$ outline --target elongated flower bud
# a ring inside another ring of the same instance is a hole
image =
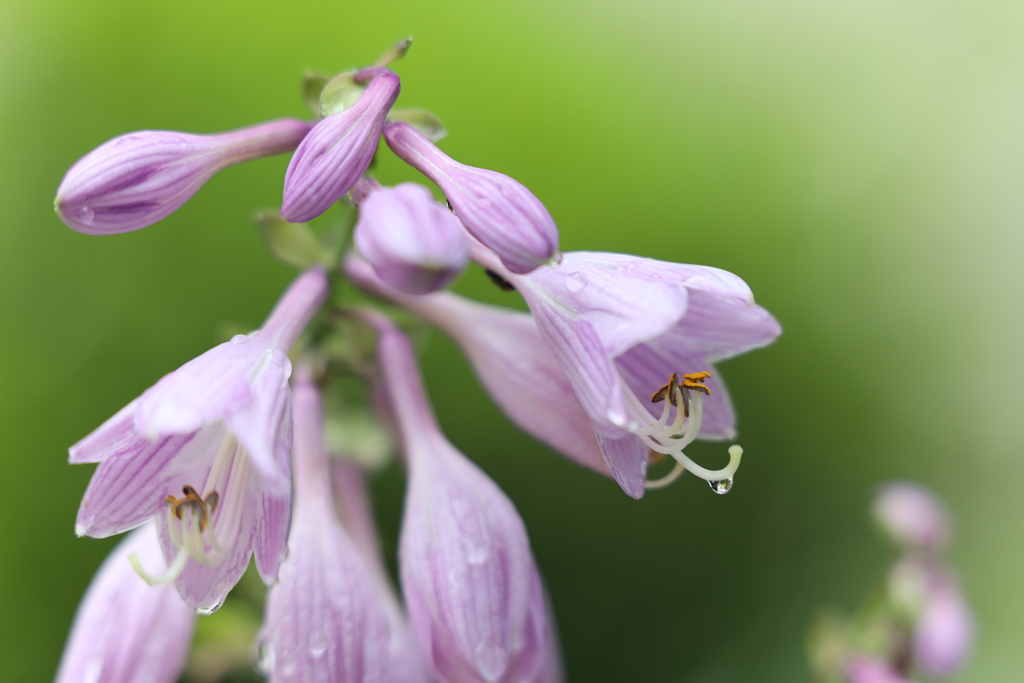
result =
[[[291,222],[304,222],[319,216],[353,187],[365,172],[373,158],[387,114],[401,90],[398,75],[384,68],[372,67],[356,74],[356,80],[373,78],[354,106],[329,116],[317,123],[293,155],[286,174],[281,212],[282,217]]]
[[[460,453],[442,436],[426,398],[410,343],[399,331],[383,327],[378,347],[385,380],[400,430],[410,472],[400,542],[400,574],[411,620],[429,669],[435,680],[468,683],[509,683],[534,680],[549,672],[549,639],[543,590],[523,523],[511,502],[490,478]]]
[[[913,653],[916,662],[928,675],[936,679],[948,678],[957,672],[967,659],[973,646],[974,632],[973,617],[956,579],[950,570],[936,562],[927,567],[925,602],[913,632]]]
[[[173,585],[151,586],[136,574],[127,558],[135,552],[148,564],[163,563],[155,524],[149,523],[131,533],[112,551],[95,576],[77,612],[56,679],[57,683],[80,683],[84,681],[102,681],[106,683],[172,683],[178,679],[184,666],[195,623],[196,615],[179,597]]]
[[[230,165],[293,150],[310,130],[309,125],[299,120],[283,119],[218,135],[199,135],[170,131],[141,131],[114,138],[83,157],[67,172],[58,190],[54,206],[58,215],[67,226],[81,233],[98,235],[124,233],[147,227],[170,215],[190,199],[214,174]]]
[[[392,188],[372,188],[360,202],[360,217],[354,232],[355,245],[383,282],[401,292],[416,295],[437,291],[446,285],[464,269],[468,261],[467,239],[460,223],[451,212],[435,201],[425,187],[412,183],[405,183]]]
[[[396,154],[441,187],[459,219],[467,231],[501,258],[503,264],[513,273],[522,274],[530,272],[542,264],[560,260],[558,229],[544,205],[523,185],[503,174],[458,163],[446,155],[423,135],[406,123],[389,123],[384,130],[385,140]]]

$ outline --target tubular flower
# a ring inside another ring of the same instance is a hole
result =
[[[400,576],[413,627],[431,675],[438,681],[468,683],[509,683],[534,680],[547,669],[548,635],[544,592],[531,554],[524,526],[513,505],[496,484],[452,446],[440,432],[425,395],[410,343],[398,330],[381,324],[378,350],[384,378],[410,470],[399,548]]]
[[[199,135],[170,131],[143,131],[127,134],[108,141],[79,160],[67,173],[57,191],[55,210],[65,224],[78,232],[95,235],[114,234],[137,230],[161,221],[186,203],[214,174],[231,165],[293,150],[310,130],[310,125],[298,120],[284,119],[217,135]]]
[[[412,183],[404,183],[392,188],[384,188],[371,181],[363,180],[369,192],[359,194],[360,216],[353,235],[355,244],[360,253],[372,266],[380,278],[390,286],[407,294],[425,294],[442,288],[462,272],[468,261],[468,247],[462,226],[452,213],[435,201],[425,187]]]
[[[184,601],[203,613],[215,610],[243,573],[254,550],[260,575],[269,583],[276,577],[277,567],[284,552],[290,514],[291,399],[287,381],[292,369],[286,353],[326,297],[327,281],[323,271],[314,268],[293,281],[261,329],[249,335],[239,335],[170,373],[70,450],[71,463],[100,462],[82,501],[75,532],[101,538],[123,532],[156,517],[168,571],[152,577],[138,556],[132,560],[140,574],[154,585],[174,580]]]
[[[358,82],[373,79],[355,104],[349,108],[329,116],[318,122],[298,147],[290,162],[285,178],[281,216],[291,222],[304,222],[317,217],[353,188],[367,169],[375,154],[386,116],[397,98],[400,90],[399,77],[388,69],[372,67],[361,71],[354,76]]]
[[[472,256],[516,287],[527,302],[541,334],[565,372],[578,399],[589,417],[611,474],[627,494],[639,499],[646,487],[662,486],[687,470],[708,481],[720,494],[728,490],[742,451],[738,446],[730,447],[730,465],[714,472],[697,465],[682,452],[698,436],[707,439],[732,439],[735,435],[735,415],[723,383],[710,372],[714,363],[771,343],[781,331],[773,316],[754,303],[750,290],[739,277],[717,268],[669,263],[628,255],[594,252],[567,253],[561,267],[541,269],[524,277],[505,270],[494,256],[474,243]],[[677,466],[665,480],[645,482],[649,453],[674,457]]]
[[[184,604],[171,586],[151,587],[135,574],[127,560],[129,555],[136,555],[153,565],[163,562],[154,524],[149,523],[128,535],[111,553],[97,572],[78,609],[56,678],[56,683],[140,683],[172,683],[178,679],[184,667],[196,620],[195,612]]]
[[[392,644],[401,640],[393,634],[386,603],[381,598],[372,571],[338,517],[333,503],[327,458],[322,439],[322,408],[319,392],[304,369],[300,367],[295,388],[295,447],[294,456],[296,499],[295,517],[288,544],[289,556],[281,565],[280,580],[268,593],[265,624],[260,636],[260,662],[271,681],[370,683],[414,683],[425,679],[415,676],[415,670],[402,670],[403,659],[392,659]]]
[[[423,135],[406,123],[388,123],[384,130],[385,140],[397,155],[429,178],[442,189],[459,220],[470,234],[498,255],[507,269],[515,273],[529,273],[541,265],[560,261],[558,229],[544,205],[523,185],[503,174],[458,163],[446,155]]]
[[[971,612],[953,572],[938,561],[928,563],[924,569],[925,577],[924,603],[913,631],[912,646],[914,659],[924,672],[935,679],[951,677],[960,669],[969,656],[974,641],[974,624]]]
[[[395,303],[442,330],[460,345],[487,391],[513,422],[525,431],[576,462],[610,478],[610,473],[601,453],[590,419],[577,399],[566,375],[539,332],[533,318],[527,313],[479,303],[449,292],[418,296],[410,296],[390,288],[380,280],[365,261],[351,255],[346,261],[346,272],[350,278],[367,292]]]

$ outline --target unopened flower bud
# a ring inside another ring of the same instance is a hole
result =
[[[199,135],[170,131],[141,131],[114,138],[83,157],[67,172],[57,192],[55,211],[67,226],[81,233],[100,235],[134,231],[156,223],[180,208],[217,172],[237,163],[293,150],[311,129],[307,123],[293,119],[283,119],[218,135]]]
[[[436,291],[444,287],[464,269],[468,261],[467,238],[457,218],[444,207],[435,201],[425,187],[412,183],[405,183],[395,187],[371,189],[360,202],[360,217],[354,231],[354,241],[358,250],[371,265],[382,281],[400,292],[418,295]]]
[[[542,264],[560,260],[558,229],[544,205],[525,187],[510,177],[493,171],[464,165],[448,157],[427,138],[408,124],[395,122],[385,126],[384,134],[387,143],[397,155],[429,178],[441,188],[462,224],[469,233],[498,255],[507,269],[518,274],[529,273]]]
[[[376,151],[380,134],[388,112],[398,96],[400,88],[399,76],[384,68],[372,67],[355,74],[356,80],[373,78],[354,106],[328,116],[317,123],[293,155],[286,174],[281,214],[287,221],[304,222],[319,216],[353,187],[366,171]]]
[[[914,658],[920,668],[930,676],[937,679],[950,677],[962,666],[972,649],[974,629],[972,615],[955,577],[946,567],[934,563],[929,568],[925,602],[913,633],[913,650]]]
[[[912,482],[890,482],[880,488],[874,500],[873,513],[879,525],[893,541],[902,547],[925,550],[940,550],[947,545],[950,534],[950,525],[948,515],[942,502],[928,488]]]

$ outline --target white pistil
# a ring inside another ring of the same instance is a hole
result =
[[[178,579],[190,559],[208,566],[213,566],[220,562],[225,552],[215,533],[215,527],[233,541],[241,521],[243,500],[250,475],[250,465],[248,456],[232,434],[226,431],[206,480],[206,499],[199,498],[191,487],[186,487],[186,497],[180,501],[170,495],[166,504],[166,524],[171,543],[179,551],[164,573],[153,575],[144,570],[136,553],[128,558],[137,573],[151,585],[165,584]],[[222,492],[215,497],[211,500],[212,492]]]
[[[703,417],[703,392],[690,390],[680,385],[670,386],[672,396],[664,396],[662,413],[659,419],[653,422],[651,414],[630,389],[623,384],[623,393],[626,399],[630,422],[628,429],[638,437],[653,452],[671,456],[676,462],[675,466],[666,476],[645,482],[645,488],[655,489],[664,487],[672,483],[688,470],[695,475],[710,482],[715,482],[732,478],[739,465],[743,451],[738,445],[729,448],[730,461],[727,466],[718,470],[710,470],[699,465],[684,454],[683,450],[699,436]],[[689,405],[689,417],[686,409]]]

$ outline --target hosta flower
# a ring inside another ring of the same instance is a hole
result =
[[[346,261],[346,272],[353,281],[368,292],[397,304],[442,330],[458,343],[470,361],[477,375],[493,399],[519,428],[580,464],[606,476],[610,475],[595,436],[590,419],[577,399],[565,373],[555,358],[530,315],[523,312],[480,303],[448,292],[419,296],[410,296],[390,288],[380,280],[365,261],[351,255]]]
[[[404,183],[392,188],[385,188],[365,179],[360,183],[368,188],[358,196],[360,212],[353,236],[356,247],[384,282],[396,289],[407,294],[423,294],[441,289],[462,272],[468,261],[468,248],[465,233],[457,218],[443,206],[435,201],[427,188],[413,183]]]
[[[525,187],[510,177],[493,171],[464,165],[448,157],[429,140],[410,125],[403,123],[388,123],[384,129],[385,140],[397,155],[429,178],[441,188],[465,229],[483,244],[495,252],[510,271],[517,273],[527,273],[544,264],[560,260],[558,229],[544,205]]]
[[[974,626],[971,611],[961,591],[957,580],[953,573],[939,562],[928,563],[925,579],[924,603],[913,631],[912,648],[915,661],[922,670],[933,678],[948,678],[957,672],[967,659],[973,646]]]
[[[374,156],[387,114],[399,95],[400,83],[397,75],[384,68],[372,67],[356,73],[356,81],[373,79],[355,104],[318,122],[298,147],[290,162],[285,178],[281,216],[291,222],[304,222],[317,217],[353,188],[367,169]]]
[[[454,448],[441,433],[424,394],[419,372],[409,341],[396,330],[380,326],[379,356],[392,408],[398,424],[409,469],[409,480],[400,540],[400,574],[412,624],[431,674],[438,681],[468,683],[520,683],[553,673],[548,661],[549,637],[543,591],[524,526],[511,502],[490,478]]]
[[[610,472],[626,493],[638,499],[644,492],[649,452],[673,457],[677,465],[669,479],[687,470],[709,481],[720,492],[727,491],[742,451],[736,445],[730,449],[730,466],[714,472],[699,466],[686,456],[683,449],[696,438],[729,439],[735,437],[735,417],[724,384],[712,372],[714,363],[771,343],[781,331],[771,314],[755,304],[750,290],[738,276],[715,268],[663,262],[629,255],[594,252],[567,253],[560,267],[540,269],[524,277],[505,270],[493,255],[473,244],[475,258],[515,286],[526,300],[540,332],[564,370],[577,397],[590,418]]]
[[[66,174],[57,192],[54,208],[65,225],[79,232],[96,235],[121,233],[140,229],[162,220],[186,203],[214,174],[231,165],[293,150],[310,130],[310,125],[295,119],[284,119],[217,135],[199,135],[170,131],[140,131],[114,138],[83,157]]]
[[[97,572],[78,609],[56,678],[57,683],[103,682],[108,683],[172,683],[178,680],[185,664],[197,616],[181,599],[172,586],[148,586],[133,570],[127,559],[132,554],[153,566],[163,562],[154,524],[150,523],[129,534],[111,553]]]
[[[294,454],[296,503],[293,524],[288,543],[289,555],[281,566],[280,581],[268,592],[265,624],[260,635],[260,661],[271,682],[412,683],[425,680],[418,670],[409,666],[408,652],[401,649],[403,633],[394,633],[389,607],[377,585],[377,578],[337,515],[331,491],[331,480],[323,439],[322,409],[319,392],[305,369],[300,367],[295,388],[295,445]]]
[[[249,335],[239,335],[170,373],[70,450],[71,463],[99,462],[80,506],[76,528],[78,535],[104,537],[126,531],[156,516],[162,545],[169,568],[155,577],[138,556],[133,560],[139,573],[155,584],[174,580],[184,601],[194,608],[207,612],[216,609],[243,573],[253,552],[262,578],[272,581],[285,548],[290,512],[291,399],[288,383],[291,367],[286,353],[326,297],[327,281],[323,271],[311,270],[294,280],[261,329]]]

